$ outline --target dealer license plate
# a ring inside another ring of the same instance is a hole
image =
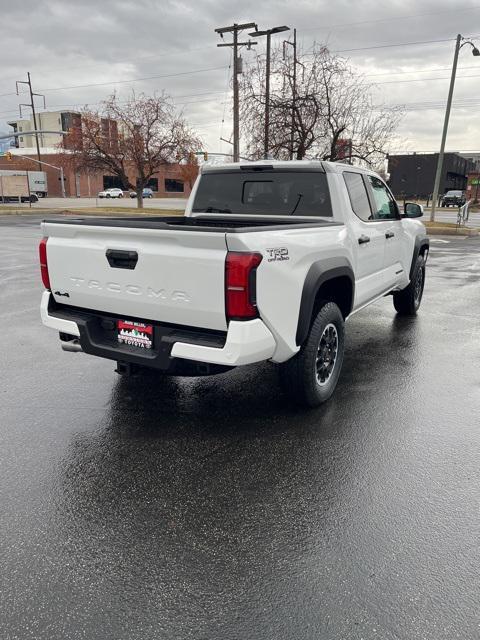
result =
[[[117,320],[118,341],[120,344],[124,344],[142,349],[151,349],[153,345],[153,327],[154,326],[138,322],[134,322],[123,320]]]

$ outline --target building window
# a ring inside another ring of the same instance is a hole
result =
[[[23,137],[20,137],[20,142],[23,142]]]
[[[156,178],[150,178],[146,186],[148,188],[152,189],[152,191],[157,192],[158,192],[158,179]]]
[[[21,126],[19,128],[19,132],[22,132],[23,130]]]
[[[123,185],[119,177],[118,176],[104,175],[103,178],[103,187],[104,189],[113,188],[118,188],[123,190]]]
[[[184,190],[184,186],[183,181],[172,179],[166,178],[165,181],[165,192],[168,192],[183,193]]]

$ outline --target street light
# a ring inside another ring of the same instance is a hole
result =
[[[438,198],[441,177],[443,166],[444,152],[448,127],[455,80],[459,53],[460,49],[467,44],[472,47],[472,55],[476,57],[480,56],[480,51],[471,41],[463,38],[461,34],[457,34],[454,56],[451,77],[446,109],[443,129],[440,149],[435,178],[430,217],[430,221],[434,222],[435,216],[435,209]]]
[[[290,30],[290,28],[286,26],[280,26],[265,30],[258,30],[249,34],[252,37],[258,37],[267,36],[266,61],[266,77],[265,100],[265,121],[264,144],[264,157],[268,159],[269,135],[269,110],[270,88],[270,56],[271,48],[270,43],[272,34],[274,34]]]

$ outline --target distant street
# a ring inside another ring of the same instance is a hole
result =
[[[129,197],[110,199],[101,199],[92,197],[76,198],[69,197],[67,198],[42,198],[36,203],[32,204],[32,209],[94,208],[97,207],[136,207],[137,200]],[[144,208],[177,209],[184,210],[187,200],[186,198],[162,198],[144,199]],[[7,205],[0,205],[0,212],[4,209],[10,209],[29,208],[29,204],[25,203],[21,205],[11,203]]]

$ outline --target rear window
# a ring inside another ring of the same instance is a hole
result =
[[[320,172],[266,171],[242,171],[206,173],[201,177],[192,209],[193,213],[217,213],[249,215],[308,216],[331,217],[332,211],[328,186],[325,174]]]

